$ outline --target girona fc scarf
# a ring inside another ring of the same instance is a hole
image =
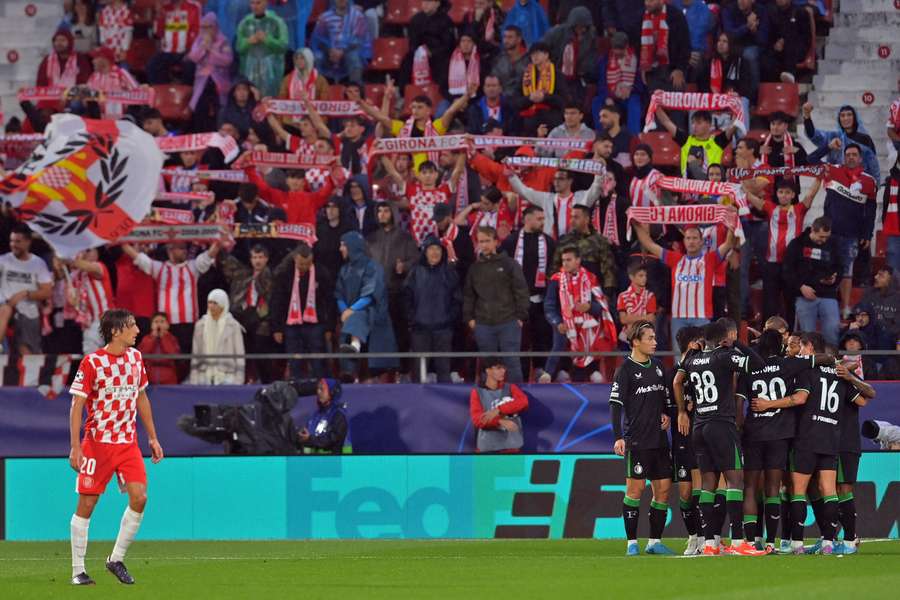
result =
[[[60,86],[68,88],[76,85],[77,76],[79,71],[77,61],[76,53],[74,50],[69,53],[63,70],[61,67],[58,54],[55,51],[50,53],[47,58],[46,70],[48,80],[51,86]]]
[[[886,236],[896,236],[900,235],[900,214],[898,214],[898,197],[900,190],[900,181],[895,177],[891,177],[887,183],[887,189],[888,201],[885,208],[884,225],[883,229]]]
[[[416,48],[413,57],[412,73],[413,84],[417,86],[425,86],[431,84],[432,80],[427,47],[423,44]]]
[[[398,138],[411,138],[415,125],[415,119],[411,116],[403,125],[399,133]],[[432,120],[430,119],[426,122],[423,134],[424,138],[440,137],[440,135],[434,127]],[[432,151],[428,153],[428,159],[436,164],[438,163],[438,152]]]
[[[564,170],[573,171],[601,176],[606,174],[606,169],[604,164],[598,161],[591,159],[570,159],[534,156],[514,156],[505,158],[503,162],[508,165],[513,166],[530,168],[531,167],[544,167],[559,170]]]
[[[567,330],[566,335],[569,341],[570,351],[594,353],[614,349],[617,332],[606,299],[594,275],[581,266],[576,274],[570,274],[563,269],[552,276],[559,284],[559,296],[562,318]],[[590,303],[597,301],[603,308],[599,322],[590,312],[581,312],[576,309],[579,304]],[[586,356],[576,357],[573,361],[578,367],[583,368],[591,364],[595,358],[589,354]]]
[[[647,224],[674,225],[697,225],[711,223],[723,223],[732,228],[736,227],[736,217],[734,211],[729,207],[717,204],[708,204],[702,205],[695,205],[654,206],[646,207],[632,207],[627,210],[629,233],[630,240],[630,225],[632,220]]]
[[[538,263],[535,275],[534,287],[538,289],[546,288],[547,255],[547,242],[543,234],[538,234]],[[514,259],[520,266],[524,266],[524,242],[525,232],[523,228],[518,235],[514,253]]]
[[[157,147],[154,138],[131,122],[86,119],[70,114],[55,114],[46,130],[46,138],[23,164],[0,181],[0,191],[27,225],[51,244],[60,257],[69,258],[86,249],[114,243],[133,229],[148,213],[159,186],[159,177],[164,157]]]
[[[594,216],[595,221],[594,226],[595,230],[602,230],[602,235],[608,239],[613,246],[621,246],[618,233],[617,210],[617,194],[612,193],[610,200],[605,211],[604,222],[601,227],[598,222],[600,211],[595,211]]]
[[[315,273],[315,267],[313,264],[308,272],[309,280],[305,308],[301,308],[300,297],[300,273],[295,267],[292,291],[286,325],[301,325],[305,323],[314,324],[318,323],[316,304],[316,289],[317,285]]]
[[[717,94],[693,92],[669,92],[658,90],[652,94],[646,117],[644,131],[648,132],[655,128],[655,114],[657,109],[661,107],[675,110],[704,111],[719,112],[728,111],[732,113],[735,126],[743,133],[745,133],[745,114],[743,105],[740,97],[728,94]]]
[[[643,72],[656,67],[668,66],[669,62],[669,52],[668,48],[669,28],[666,20],[667,8],[664,3],[661,10],[655,14],[645,11],[642,20],[640,56],[640,67]]]
[[[174,136],[169,136],[156,138],[157,145],[163,152],[168,153],[203,150],[209,147],[219,148],[224,156],[226,162],[230,162],[237,158],[240,149],[236,141],[230,136],[216,132]]]
[[[710,89],[712,93],[719,94],[723,92],[723,87],[724,77],[722,60],[717,56],[710,61],[710,71],[709,75],[710,81]]]
[[[446,232],[440,239],[441,244],[444,248],[447,254],[449,264],[450,263],[456,263],[458,259],[455,251],[454,242],[458,234],[458,227],[455,223],[451,222]]]
[[[477,87],[480,83],[480,59],[477,48],[478,47],[474,47],[467,63],[461,50],[457,47],[452,54],[450,59],[448,75],[449,87],[449,94],[456,96],[466,94],[469,86],[474,84]]]
[[[785,133],[783,140],[783,152],[784,166],[788,168],[794,168],[795,164],[795,157],[794,152],[790,151],[794,148],[794,143],[792,137],[789,133]],[[772,135],[770,133],[764,141],[763,146],[770,146],[773,139]],[[768,166],[769,164],[769,154],[762,154],[762,164]]]
[[[302,97],[302,92],[305,91],[306,95],[309,100],[316,100],[316,89],[315,85],[318,78],[318,71],[313,66],[310,71],[304,82],[302,75],[296,67],[290,74],[289,87],[289,100],[298,100]]]

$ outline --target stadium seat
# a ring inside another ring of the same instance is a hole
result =
[[[385,86],[382,84],[365,84],[364,89],[364,95],[367,100],[375,106],[380,108],[384,97],[384,92]]]
[[[767,116],[780,111],[796,118],[800,109],[799,88],[796,83],[760,83],[757,106],[753,112],[754,116]]]
[[[157,4],[156,0],[134,0],[131,4],[131,10],[133,22],[136,25],[148,25],[154,22],[154,11],[156,10]]]
[[[653,151],[653,165],[660,168],[673,167],[677,169],[680,167],[680,148],[666,131],[650,131],[652,132],[642,133],[639,136],[640,141],[650,146]]]
[[[186,121],[190,120],[192,114],[188,105],[192,94],[193,87],[189,85],[160,84],[152,86],[155,91],[155,96],[154,107],[159,110],[164,120],[179,121]]]
[[[413,16],[422,10],[421,0],[388,0],[386,4],[385,13],[383,21],[384,25],[392,25],[405,26],[409,24]]]
[[[312,10],[309,17],[308,22],[311,23],[315,23],[318,19],[319,16],[329,8],[330,2],[329,0],[314,0]]]
[[[750,129],[744,137],[750,139],[754,139],[758,141],[761,146],[769,134],[769,131],[765,129]]]
[[[382,37],[374,40],[373,51],[373,58],[368,67],[369,70],[378,71],[395,71],[399,69],[405,56],[409,50],[407,38],[388,38]]]
[[[474,0],[451,0],[451,6],[448,14],[454,23],[458,25],[462,23],[467,13],[474,12]]]
[[[813,13],[809,13],[810,29],[810,43],[806,55],[802,61],[797,64],[797,69],[802,70],[815,71],[816,67],[816,21]]]
[[[441,95],[438,84],[429,84],[426,86],[419,86],[412,84],[407,84],[404,90],[404,94],[403,115],[409,115],[410,108],[410,104],[415,97],[421,95],[426,95],[432,100],[433,108],[437,108],[438,104],[445,99]]]
[[[609,38],[605,36],[598,36],[597,41],[597,53],[599,59],[608,55],[611,44]]]
[[[879,257],[885,257],[887,253],[887,241],[885,236],[883,230],[879,230],[876,234],[875,255]]]
[[[338,84],[330,84],[329,88],[328,99],[334,101],[339,101],[344,100],[344,96],[345,86]]]
[[[134,38],[126,54],[126,61],[132,72],[143,73],[149,60],[156,52],[156,44],[155,40],[146,38]]]

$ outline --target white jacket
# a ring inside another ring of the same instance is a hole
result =
[[[192,346],[192,353],[196,358],[192,359],[189,383],[196,385],[213,385],[230,384],[241,385],[245,383],[245,349],[243,337],[243,328],[227,309],[220,318],[225,319],[223,332],[219,341],[217,354],[230,355],[242,358],[228,359],[204,359],[199,357],[205,354],[205,339],[204,334],[207,327],[213,324],[213,318],[207,313],[195,324]]]

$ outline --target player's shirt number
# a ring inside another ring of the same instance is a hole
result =
[[[692,386],[697,390],[696,397],[696,401],[698,405],[702,403],[716,403],[718,399],[718,391],[716,385],[715,376],[712,371],[706,371],[698,372],[694,371],[690,373]]]
[[[840,401],[840,397],[836,391],[837,381],[831,381],[830,383],[824,378],[820,378],[821,389],[820,410],[824,412],[836,413],[838,409]]]
[[[753,391],[754,397],[756,397],[771,401],[786,397],[787,393],[787,389],[785,381],[781,377],[776,377],[767,383],[766,380],[754,380],[751,387]]]
[[[81,466],[79,472],[82,474],[90,475],[90,476],[94,475],[96,468],[96,459],[92,458],[82,457]]]

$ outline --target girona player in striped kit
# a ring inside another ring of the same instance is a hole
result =
[[[114,474],[122,491],[127,492],[129,498],[112,553],[106,558],[106,567],[123,584],[133,584],[134,580],[123,563],[124,557],[140,526],[146,502],[146,473],[136,434],[136,415],[140,416],[148,435],[153,462],[158,463],[163,457],[163,451],[157,439],[150,403],[145,390],[149,380],[140,353],[133,347],[139,330],[133,315],[126,310],[114,309],[105,312],[100,319],[100,331],[107,345],[83,358],[70,389],[72,404],[70,412],[70,464],[77,473],[76,490],[79,495],[76,510],[70,521],[73,585],[94,585],[94,580],[85,572],[85,558],[90,518],[99,498]],[[87,412],[83,439],[80,435],[84,408]]]

